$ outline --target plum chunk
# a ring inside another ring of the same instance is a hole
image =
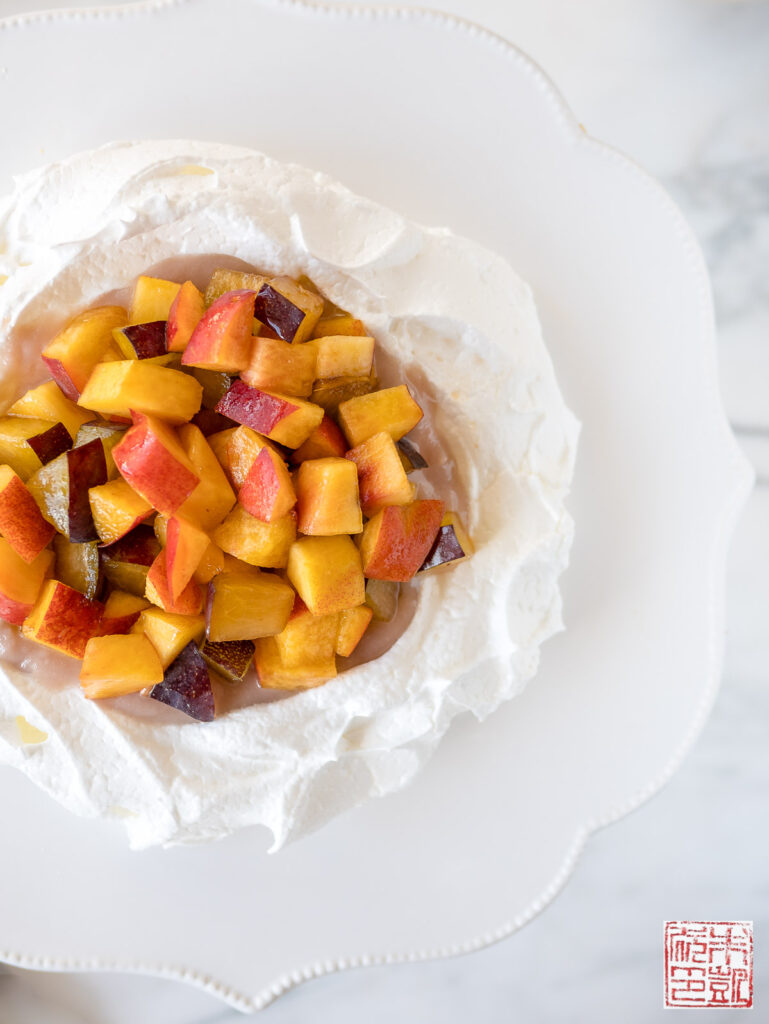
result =
[[[396,444],[407,475],[416,470],[428,468],[428,464],[415,445],[405,438],[401,438]]]
[[[78,591],[90,600],[98,599],[101,589],[102,580],[99,549],[97,542],[73,543],[63,536],[55,535],[53,545],[56,558],[54,576],[71,588]]]
[[[160,546],[151,527],[146,525],[140,525],[112,544],[101,549],[101,561],[103,573],[112,585],[137,596],[144,596],[148,571],[160,551]]]
[[[58,422],[47,430],[41,433],[26,439],[26,444],[31,447],[43,466],[65,452],[72,448],[72,438],[63,423]]]
[[[152,322],[135,324],[117,329],[114,333],[115,338],[126,358],[144,359],[153,358],[164,355],[167,351],[166,334],[166,320],[160,320]]]
[[[238,683],[242,681],[253,660],[255,647],[251,640],[229,641],[214,642],[206,640],[200,648],[200,652],[203,658],[210,667],[231,682]]]
[[[89,499],[89,489],[107,483],[107,471],[104,450],[101,440],[97,438],[85,444],[74,448],[57,457],[37,471],[28,481],[28,487],[43,515],[58,531],[77,544],[98,539],[93,520]]]
[[[203,657],[194,642],[190,642],[166,670],[162,682],[154,685],[148,692],[148,696],[179,710],[193,718],[205,722],[212,721],[215,717],[215,705],[210,676]]]
[[[265,283],[257,294],[255,302],[254,314],[256,318],[274,330],[282,340],[292,342],[305,318],[305,311],[275,289],[271,284]]]

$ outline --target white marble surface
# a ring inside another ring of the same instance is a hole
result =
[[[753,918],[756,931],[756,1012],[761,1015],[769,998],[768,972],[769,890],[766,862],[769,839],[769,489],[769,1],[753,0],[437,0],[432,5],[475,19],[518,43],[549,71],[590,133],[627,152],[664,181],[689,217],[702,242],[712,273],[719,325],[723,389],[728,413],[758,473],[758,486],[735,537],[728,574],[729,630],[723,687],[709,724],[680,772],[662,793],[632,816],[594,837],[566,890],[538,919],[507,941],[470,957],[440,963],[361,971],[319,980],[289,994],[263,1014],[270,1024],[309,1019],[337,1024],[399,1020],[456,1024],[498,1022],[622,1022],[640,1024],[662,1019],[661,930],[664,918]],[[212,998],[176,983],[141,977],[45,975],[0,969],[0,1024],[199,1024],[240,1019]],[[0,15],[35,9],[41,0],[0,0]],[[738,1011],[710,1011],[711,1024],[741,1018]]]

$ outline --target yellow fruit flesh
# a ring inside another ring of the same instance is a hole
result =
[[[80,677],[81,686],[85,696],[91,699],[100,699],[125,695],[162,681],[163,677],[163,667],[154,648],[145,635],[118,634],[91,638],[86,647]]]

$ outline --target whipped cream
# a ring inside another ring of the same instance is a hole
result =
[[[0,763],[13,765],[77,815],[120,819],[133,847],[214,840],[246,825],[262,824],[272,832],[274,850],[367,799],[398,790],[413,779],[458,713],[470,711],[480,720],[520,692],[537,669],[539,644],[562,626],[558,576],[567,564],[573,530],[563,503],[572,475],[578,424],[561,399],[530,290],[501,257],[448,230],[420,227],[321,174],[241,148],[191,141],[115,143],[26,174],[0,208],[0,326],[0,409],[47,376],[38,354],[55,330],[73,314],[128,286],[137,275],[168,260],[208,269],[223,260],[202,258],[224,253],[268,273],[308,274],[331,300],[363,320],[377,341],[377,364],[387,384],[407,380],[427,414],[414,439],[447,461],[418,490],[426,497],[450,484],[449,504],[459,510],[478,550],[471,559],[413,582],[413,616],[397,640],[379,658],[349,669],[324,686],[280,700],[237,708],[209,724],[136,712],[137,702],[84,700],[78,685],[79,662],[25,641],[14,627],[0,623]],[[26,751],[14,725],[20,714],[49,737]]]

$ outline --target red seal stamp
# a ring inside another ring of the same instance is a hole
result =
[[[665,923],[664,944],[665,982],[664,1008],[690,1007],[750,1008],[753,1004],[753,922],[741,921],[669,921]]]

